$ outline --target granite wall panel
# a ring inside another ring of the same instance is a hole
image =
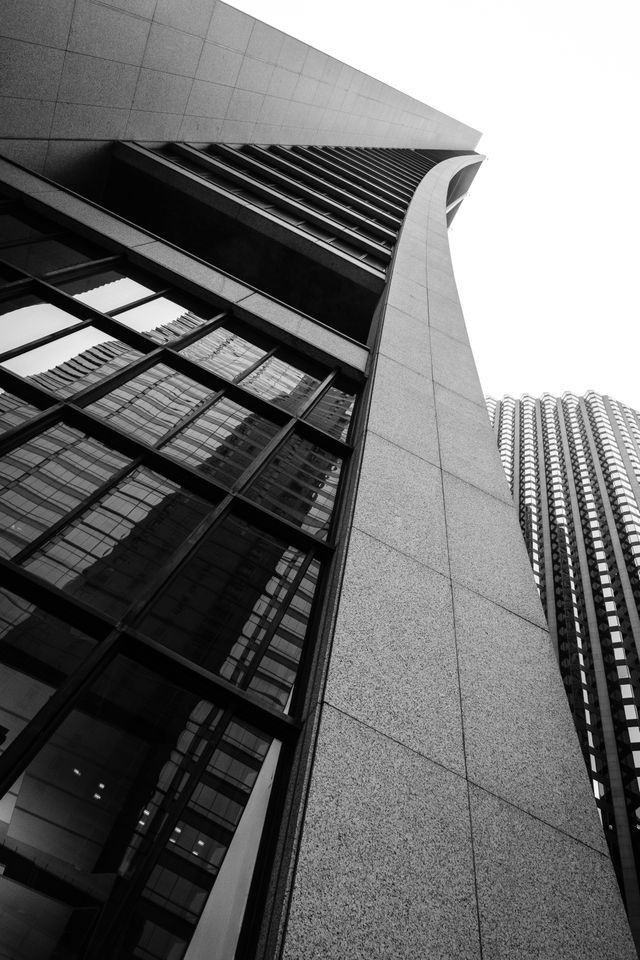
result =
[[[478,132],[297,40],[217,0],[129,0],[112,4],[95,0],[49,0],[5,0],[0,27],[5,78],[0,111],[4,119],[0,136],[26,141],[20,153],[27,165],[39,165],[41,152],[34,141],[64,138],[103,141],[124,137],[145,141],[185,137],[202,141],[220,138],[230,141],[473,148]],[[278,100],[265,108],[265,94]],[[72,110],[59,106],[70,101],[78,106]],[[200,81],[213,86],[201,87],[191,96]],[[58,163],[55,175],[65,177]],[[148,71],[159,74],[154,83]]]
[[[391,276],[352,530],[326,686],[319,696],[321,715],[283,951],[285,960],[337,956],[360,960],[386,960],[390,957],[482,957],[486,960],[577,960],[585,955],[630,960],[636,956],[517,520],[487,416],[449,264],[445,214],[447,187],[452,176],[478,158],[444,160],[425,177],[409,208]],[[425,386],[412,390],[411,377]],[[461,922],[454,933],[451,917]]]

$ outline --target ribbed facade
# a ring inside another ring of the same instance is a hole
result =
[[[582,397],[572,395],[492,399],[487,401],[507,478],[519,509],[520,522],[539,592],[557,648],[560,667],[601,819],[636,936],[638,932],[638,867],[640,863],[640,668],[638,654],[640,638],[640,413],[608,397],[591,392]]]

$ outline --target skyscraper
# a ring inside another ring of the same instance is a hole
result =
[[[640,588],[640,414],[609,397],[590,392],[581,398],[573,395],[512,398],[488,401],[504,467],[520,513],[520,521],[539,591],[557,649],[561,671],[602,822],[636,938],[639,943],[640,904],[638,878],[640,815],[640,730],[638,703],[640,622],[638,612]]]
[[[3,951],[11,958],[232,958],[491,956],[633,957],[634,952],[508,489],[504,483],[453,280],[446,230],[480,165],[476,131],[221,3],[134,3],[10,4],[6,22],[9,84],[1,173],[4,342],[0,358],[4,532],[2,821]]]

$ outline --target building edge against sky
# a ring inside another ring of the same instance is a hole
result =
[[[343,499],[348,524],[319,628],[330,656],[319,661],[306,698],[295,705],[290,724],[268,715],[283,740],[293,777],[269,846],[276,867],[263,883],[253,945],[256,957],[394,956],[527,957],[635,957],[512,501],[490,429],[453,279],[447,240],[447,209],[461,194],[454,191],[477,166],[475,131],[220,3],[135,2],[126,7],[60,0],[43,10],[38,3],[7,3],[4,46],[9,67],[4,116],[2,183],[26,210],[43,215],[191,292],[232,304],[233,319],[320,364],[329,360],[348,372],[371,374],[355,443],[359,469]],[[359,344],[243,284],[100,208],[101,186],[109,171],[112,140],[135,140],[156,144],[167,141],[325,144],[458,151],[431,167],[412,198],[381,290],[376,341]],[[211,955],[211,928],[206,906],[187,954],[189,960]],[[64,186],[92,195],[93,203],[65,190]],[[298,722],[303,730],[296,741],[290,727]]]

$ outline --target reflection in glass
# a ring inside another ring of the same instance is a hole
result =
[[[89,406],[89,411],[103,417],[140,440],[154,443],[205,402],[213,395],[208,389],[163,364],[158,364],[133,378]]]
[[[134,330],[147,334],[150,338],[159,343],[168,343],[196,329],[210,319],[213,314],[203,303],[202,308],[203,316],[199,316],[178,300],[171,299],[163,296],[141,305],[117,314],[115,318],[120,322]]]
[[[61,289],[78,300],[104,313],[111,311],[149,296],[154,293],[158,286],[152,278],[145,278],[145,284],[124,274],[118,269],[104,269],[99,272],[69,280],[58,284]]]
[[[348,432],[355,400],[354,395],[335,387],[331,386],[322,396],[305,418],[307,421],[340,440],[345,441]]]
[[[201,913],[256,781],[272,739],[244,723],[230,722],[224,731],[222,738],[201,773],[190,800],[169,836],[167,845],[150,874],[144,892],[144,898],[160,905],[169,912],[194,924]]]
[[[67,397],[109,376],[142,356],[140,352],[91,326],[87,326],[75,333],[21,354],[1,364],[6,369],[21,376],[30,378],[36,384],[62,397]]]
[[[247,490],[246,495],[259,504],[310,532],[326,538],[330,523],[343,459],[294,434],[280,448]]]
[[[0,687],[2,694],[0,701],[0,751],[5,750],[47,701],[53,692],[51,685],[45,683],[12,666],[0,664]],[[16,800],[9,795],[0,800],[0,839],[3,839],[4,825],[8,822],[7,811],[11,812]]]
[[[14,349],[55,333],[65,328],[79,324],[81,320],[50,303],[45,302],[33,295],[27,294],[0,303],[0,354]]]
[[[9,452],[0,461],[0,556],[12,557],[43,533],[129,462],[127,458],[65,424],[59,424]]]
[[[292,590],[305,559],[302,551],[271,535],[263,532],[234,516],[228,516],[203,541],[142,617],[139,625],[148,635],[213,672],[218,673],[237,685],[244,686],[247,672],[255,657],[260,658],[267,652],[271,637],[292,598]],[[277,690],[273,699],[280,700]]]
[[[295,682],[305,640],[321,564],[314,560],[309,565],[277,627],[267,643],[263,642],[261,652],[250,660],[241,644],[237,644],[229,656],[222,674],[233,682],[269,700],[282,709],[286,708]]]
[[[12,791],[12,805],[4,810],[6,839],[12,850],[31,858],[37,850],[39,864],[51,877],[71,881],[76,890],[95,890],[106,904],[102,914],[105,955],[115,960],[124,956],[154,956],[166,960],[182,956],[250,797],[272,741],[270,737],[135,663],[121,658],[108,667],[27,768]],[[30,908],[30,878],[21,877],[25,892],[16,902],[23,913],[29,913],[34,931],[47,940],[48,956],[78,956],[95,919],[95,912],[63,910],[62,923],[51,925],[51,911],[40,914]],[[11,859],[0,879],[0,903],[9,901],[15,877]],[[260,833],[239,854],[255,856]]]
[[[40,410],[21,398],[7,391],[0,389],[0,428],[3,432],[12,428],[20,425],[40,413]]]
[[[229,486],[233,484],[278,431],[278,426],[231,400],[224,397],[188,425],[163,447],[163,452],[172,455],[182,463],[193,466],[214,481]]]
[[[55,683],[74,670],[91,651],[95,644],[86,634],[7,590],[0,590],[0,662],[18,664],[29,673]]]
[[[319,384],[319,380],[277,357],[271,356],[242,382],[243,387],[274,403],[278,406],[293,413],[299,410]]]
[[[113,616],[121,615],[158,574],[159,569],[211,509],[211,505],[185,491],[176,484],[144,468],[139,468],[123,479],[25,562],[25,567],[59,588]]]
[[[12,265],[36,276],[83,263],[101,257],[101,251],[75,240],[65,242],[55,239],[45,239],[30,243],[24,243],[17,246],[0,250],[0,257]]]
[[[207,369],[231,380],[247,369],[260,359],[265,356],[267,351],[235,334],[223,327],[219,327],[182,350],[183,355]]]

